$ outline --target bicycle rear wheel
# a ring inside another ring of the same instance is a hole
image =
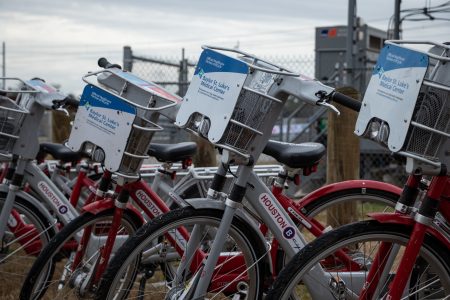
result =
[[[51,220],[47,220],[37,209],[21,198],[17,197],[14,204],[12,213],[21,220],[22,224],[18,223],[16,219],[11,215],[8,223],[8,227],[1,242],[0,257],[0,299],[17,299],[19,294],[19,290],[32,265],[35,261],[42,248],[46,246],[50,240],[55,234],[55,224]],[[0,209],[2,208],[6,197],[6,193],[0,193]],[[51,276],[52,268],[42,270],[43,276]]]
[[[49,243],[42,251],[34,263],[28,275],[23,283],[22,289],[20,295],[20,299],[39,299],[45,295],[45,299],[80,299],[92,297],[92,289],[96,286],[87,279],[92,277],[90,272],[94,270],[98,263],[100,250],[104,247],[114,213],[114,209],[108,209],[97,214],[85,213],[76,218],[62,229]],[[117,250],[120,245],[142,225],[141,219],[129,210],[124,210],[116,241],[113,249],[113,253]],[[84,248],[83,255],[79,257],[78,265],[74,263],[77,251],[80,250],[78,243],[86,229],[90,232],[89,239]],[[49,277],[45,276],[43,271],[48,269],[54,269],[53,276]]]
[[[337,192],[329,193],[315,199],[304,206],[300,204],[302,212],[307,216],[322,224],[323,227],[336,228],[340,226],[369,219],[367,214],[373,212],[394,212],[396,204],[399,198],[398,194],[372,188],[350,188]]]
[[[382,224],[374,220],[370,220],[347,225],[325,234],[318,238],[296,254],[279,275],[275,282],[266,299],[287,299],[291,297],[299,299],[310,299],[320,291],[320,299],[357,299],[366,280],[374,258],[381,242],[388,242],[397,247],[396,255],[389,256],[389,262],[385,274],[381,269],[378,274],[384,279],[376,285],[375,299],[383,299],[389,285],[395,275],[402,253],[413,228],[398,224]],[[442,299],[450,294],[450,255],[448,249],[433,237],[427,236],[422,247],[415,265],[408,282],[407,288],[404,292],[404,297],[408,299]],[[319,281],[317,278],[312,278],[313,284],[308,287],[304,285],[304,280],[311,277],[307,273],[320,264],[326,277]],[[357,266],[353,265],[351,270],[338,253],[341,249]]]
[[[186,249],[187,239],[183,234],[183,230],[191,231],[194,226],[202,226],[201,234],[196,245],[202,252],[207,254],[212,240],[216,238],[222,238],[226,239],[225,245],[215,271],[207,297],[217,297],[221,299],[228,296],[241,295],[243,299],[260,299],[262,295],[262,288],[265,269],[265,257],[268,251],[266,245],[258,238],[251,226],[237,217],[234,218],[230,231],[226,237],[216,237],[215,233],[220,223],[224,211],[211,209],[195,209],[189,207],[172,211],[147,223],[128,241],[124,244],[110,263],[100,283],[96,299],[130,299],[142,297],[150,299],[175,299],[181,295],[189,284],[193,274],[201,267],[202,258],[196,255],[180,257],[179,253],[184,253],[179,249]],[[190,261],[185,269],[177,270],[180,264]]]

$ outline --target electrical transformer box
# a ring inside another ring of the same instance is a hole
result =
[[[346,68],[345,64],[347,48],[347,26],[343,25],[339,26],[317,27],[315,38],[315,76],[316,78],[329,84],[340,85],[344,84],[343,78],[344,73],[342,71]],[[370,79],[371,71],[376,62],[387,36],[387,32],[367,25],[363,25],[358,27],[354,35],[353,62],[354,81],[352,85],[363,94]]]

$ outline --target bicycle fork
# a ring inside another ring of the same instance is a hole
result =
[[[410,238],[406,247],[396,275],[390,286],[388,296],[387,294],[387,299],[397,300],[401,297],[418,255],[426,233],[427,229],[431,226],[437,211],[438,211],[439,199],[444,189],[447,178],[446,176],[438,176],[433,178],[427,196],[422,203],[417,214],[416,214],[414,219],[415,221],[414,227]]]
[[[73,280],[75,285],[78,286],[79,292],[82,296],[91,291],[93,285],[96,285],[100,280],[106,268],[113,250],[116,239],[121,223],[122,217],[128,201],[129,196],[129,192],[121,186],[117,186],[116,191],[121,190],[115,202],[115,207],[113,216],[104,245],[98,249],[98,254],[93,262],[91,262],[91,267],[88,273],[77,279]],[[93,230],[96,235],[95,228],[91,225],[84,229],[72,263],[72,270],[77,269],[82,261],[82,258],[89,247],[88,245]],[[102,179],[99,187],[96,192],[95,202],[102,199],[105,195],[111,180],[110,174],[106,174]]]
[[[19,159],[17,163],[15,174],[13,175],[12,180],[9,186],[9,190],[0,214],[0,241],[3,241],[6,229],[11,212],[13,208],[17,192],[20,188],[22,184],[24,175],[24,172],[27,162],[28,161]]]
[[[236,210],[243,205],[241,203],[244,198],[248,176],[249,176],[252,169],[249,167],[240,167],[238,173],[238,177],[231,191],[230,196],[226,199],[224,213],[216,233],[216,237],[212,243],[211,250],[206,259],[197,271],[187,288],[183,293],[182,297],[193,298],[193,299],[202,298],[206,295],[209,286],[219,258],[226,241],[225,237],[229,231]],[[189,240],[187,248],[191,249],[191,240]],[[194,233],[198,229],[194,229]]]
[[[411,235],[407,244],[393,280],[388,286],[389,290],[385,298],[391,300],[400,300],[409,278],[413,271],[413,267],[417,258],[427,230],[431,225],[438,209],[440,195],[442,194],[447,178],[446,176],[438,176],[433,178],[425,199],[421,203],[418,213],[413,217],[415,221]],[[390,268],[394,262],[394,258],[397,254],[399,250],[399,245],[392,246],[392,244],[383,242],[381,245],[368,276],[369,280],[366,282],[365,289],[360,295],[360,299],[371,298],[381,292],[379,286],[375,291],[374,287],[378,287],[380,278],[386,279],[389,275]],[[367,288],[370,282],[372,289]],[[385,257],[385,261],[381,260]],[[381,266],[381,272],[379,269]]]

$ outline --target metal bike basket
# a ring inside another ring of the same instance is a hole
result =
[[[157,124],[160,111],[176,105],[181,99],[153,83],[145,81],[130,73],[117,69],[107,69],[86,75],[82,78],[88,84],[83,93],[69,140],[68,145],[72,150],[82,150],[90,153],[94,160],[102,162],[108,170],[126,178],[137,178],[143,160],[149,158],[147,154],[149,144],[155,132],[164,129]],[[90,80],[94,75],[97,79],[96,84]]]
[[[17,140],[19,139],[22,125],[26,117],[30,113],[27,109],[17,104],[20,100],[23,94],[39,93],[39,92],[22,79],[13,77],[0,77],[0,79],[8,84],[12,82],[19,87],[4,89],[0,89],[0,92],[5,95],[0,95],[0,157],[10,159],[12,155],[11,153]],[[7,96],[15,97],[15,101]]]
[[[450,162],[450,52],[450,45],[419,41],[386,41],[387,55],[381,55],[384,59],[391,60],[404,68],[393,69],[398,73],[388,73],[385,65],[389,65],[389,61],[378,62],[372,78],[378,83],[385,78],[391,79],[391,85],[386,84],[383,91],[377,90],[378,94],[374,96],[372,92],[376,90],[369,85],[360,114],[374,108],[371,102],[376,101],[376,96],[389,97],[386,91],[388,86],[393,92],[404,91],[405,96],[400,96],[396,99],[389,99],[394,105],[384,108],[385,112],[377,114],[372,113],[371,118],[377,118],[386,124],[379,132],[386,132],[386,136],[395,135],[398,145],[388,138],[378,137],[378,141],[382,141],[394,152],[438,168],[443,164],[449,166]],[[405,46],[405,44],[432,45],[433,47],[427,52],[422,51]],[[356,133],[361,135],[363,130],[358,124],[360,117],[358,119]],[[411,89],[415,93],[408,94]],[[396,78],[388,74],[395,74]],[[360,125],[366,123],[365,119]],[[366,136],[371,134],[366,132]]]
[[[16,140],[19,138],[20,134],[21,125],[25,117],[29,112],[25,109],[16,104],[13,100],[5,96],[0,96],[0,156],[7,158],[9,158],[11,152],[14,147]]]
[[[267,138],[271,133],[276,120],[285,102],[270,95],[271,88],[282,76],[297,76],[297,74],[241,51],[233,49],[204,46],[192,80],[177,116],[176,124],[196,134],[208,139],[212,143],[221,148],[227,149],[244,157],[248,157],[261,151],[265,144],[258,141],[260,137]],[[225,55],[219,51],[228,53],[233,52],[241,55],[236,58]]]

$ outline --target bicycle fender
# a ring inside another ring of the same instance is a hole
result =
[[[40,201],[33,196],[28,193],[27,193],[22,190],[20,190],[16,192],[16,197],[20,198],[38,210],[42,215],[45,219],[49,220],[49,222],[53,222],[51,221],[56,219],[52,216],[46,206]],[[1,184],[0,187],[0,192],[8,194],[9,187],[6,184]],[[56,225],[55,227],[55,231],[59,231]]]
[[[113,199],[107,198],[109,199],[105,199],[93,202],[87,205],[86,205],[82,208],[82,212],[88,212],[95,215],[105,210],[115,208],[115,204]],[[139,210],[129,203],[128,204],[127,202],[126,207],[128,209],[137,216],[142,222],[143,225],[145,222],[143,217]]]
[[[198,198],[194,199],[186,199],[185,201],[191,206],[196,209],[209,209],[224,210],[225,206],[224,202],[219,200],[214,200],[203,198]],[[251,225],[253,230],[258,237],[262,241],[264,245],[267,245],[267,241],[261,232],[259,228],[257,223],[246,215],[240,210],[236,210],[236,215]],[[266,257],[269,261],[268,262],[272,273],[272,265],[270,255],[266,255]],[[267,249],[269,252],[269,245]]]
[[[369,213],[368,215],[373,219],[381,223],[401,224],[410,227],[414,227],[415,221],[411,216],[407,215],[403,215],[395,213],[382,213],[376,212],[378,213]],[[448,240],[434,227],[427,227],[427,234],[431,235],[449,248],[450,248],[450,241]]]
[[[379,190],[386,192],[392,193],[400,196],[402,189],[398,187],[388,183],[370,180],[349,180],[340,182],[326,185],[304,196],[301,200],[301,205],[304,206],[315,200],[328,194],[329,194],[349,189],[362,189],[367,188]],[[364,193],[363,189],[360,193]]]

